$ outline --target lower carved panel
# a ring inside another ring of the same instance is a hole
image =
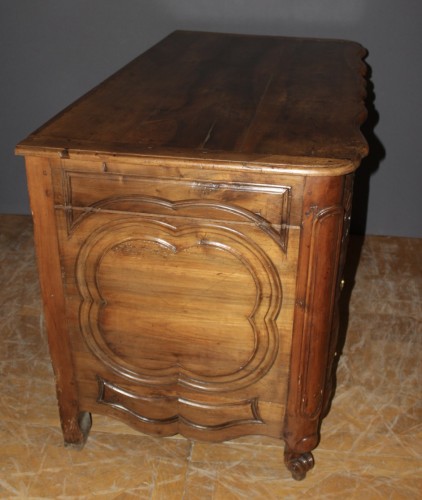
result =
[[[259,413],[258,398],[243,400],[227,403],[213,404],[189,400],[183,397],[156,395],[158,396],[141,396],[115,384],[98,377],[99,391],[97,402],[110,407],[117,411],[122,413],[122,420],[127,414],[145,424],[171,425],[179,422],[198,430],[217,431],[240,425],[251,424],[259,425],[264,423]]]

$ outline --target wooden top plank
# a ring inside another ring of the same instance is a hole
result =
[[[299,164],[306,168],[318,165],[330,168],[335,164],[350,163],[356,167],[367,152],[367,144],[359,129],[367,114],[364,105],[365,91],[365,50],[357,43],[344,41],[263,36],[254,36],[176,31],[60,113],[17,146],[17,154],[53,154],[65,150],[67,155],[78,154],[80,158],[87,154],[203,159],[229,159],[241,162],[261,162],[277,165]]]

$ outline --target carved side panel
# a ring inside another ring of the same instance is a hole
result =
[[[82,298],[79,315],[82,334],[91,352],[107,366],[119,375],[143,384],[163,386],[177,384],[206,392],[235,390],[253,384],[269,371],[278,352],[278,335],[276,320],[281,307],[282,295],[278,274],[271,261],[259,245],[240,232],[208,223],[179,227],[159,221],[117,217],[102,225],[87,238],[81,247],[76,266],[77,285]]]
[[[338,262],[341,236],[341,224],[343,216],[343,206],[332,206],[321,210],[316,213],[313,218],[306,301],[307,307],[305,313],[304,326],[300,361],[302,368],[299,398],[300,402],[300,415],[312,419],[316,418],[320,413],[322,408],[323,392],[328,354],[327,349],[329,337],[326,333],[331,331],[334,308],[334,297],[335,291],[333,283],[337,274],[336,265],[327,265],[327,253],[329,254],[333,262]],[[321,313],[325,316],[321,322]]]
[[[251,203],[249,188],[233,190],[234,184],[227,183],[223,202],[212,198],[190,199],[173,200],[141,194],[118,196],[100,200],[90,207],[71,207],[74,214],[84,213],[69,225],[69,211],[66,206],[56,205],[60,227],[63,272],[68,298],[68,317],[77,367],[80,396],[85,409],[119,418],[142,431],[168,435],[179,433],[195,438],[222,440],[256,432],[273,436],[280,436],[285,403],[294,297],[294,277],[298,248],[298,229],[291,229],[289,252],[283,246],[278,227],[271,225],[260,215],[240,205],[229,203],[231,195],[243,204]],[[273,189],[283,198],[282,205],[286,208],[288,200],[276,185]],[[99,394],[95,389],[98,379],[103,380]],[[164,183],[152,188],[167,191]],[[201,186],[207,194],[205,181]]]

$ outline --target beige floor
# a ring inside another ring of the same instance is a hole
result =
[[[338,386],[331,412],[323,424],[321,444],[315,452],[316,465],[303,482],[294,482],[282,464],[283,444],[273,439],[247,438],[221,444],[192,443],[182,438],[159,439],[139,434],[117,422],[94,416],[94,425],[83,452],[63,448],[57,413],[53,381],[42,318],[34,258],[31,221],[28,217],[0,216],[0,325],[1,339],[0,362],[0,498],[88,498],[221,499],[292,499],[296,498],[331,499],[369,499],[422,498],[421,384],[422,380],[421,346],[422,338],[422,240],[379,237],[369,237],[364,241],[350,302],[347,336],[338,371]],[[353,268],[361,247],[359,240],[354,239],[349,253],[348,286],[353,285]]]

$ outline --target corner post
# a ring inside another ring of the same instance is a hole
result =
[[[343,204],[345,179],[342,175],[333,177],[306,177],[305,184],[296,296],[287,404],[283,435],[286,444],[285,455],[285,463],[295,479],[303,479],[307,471],[313,467],[314,463],[311,451],[319,444],[320,428],[327,399],[327,390],[330,386],[329,369],[332,365],[330,358],[335,340],[334,324],[335,312],[338,295],[338,277],[342,246],[344,217],[345,211]]]
[[[82,447],[86,440],[91,424],[91,418],[89,413],[80,411],[79,406],[78,392],[75,377],[70,342],[66,329],[65,299],[63,289],[58,237],[56,227],[54,203],[54,193],[51,169],[51,161],[47,158],[28,156],[26,160],[26,170],[34,227],[34,236],[38,268],[50,354],[56,381],[56,389],[61,423],[65,444],[69,446]]]

